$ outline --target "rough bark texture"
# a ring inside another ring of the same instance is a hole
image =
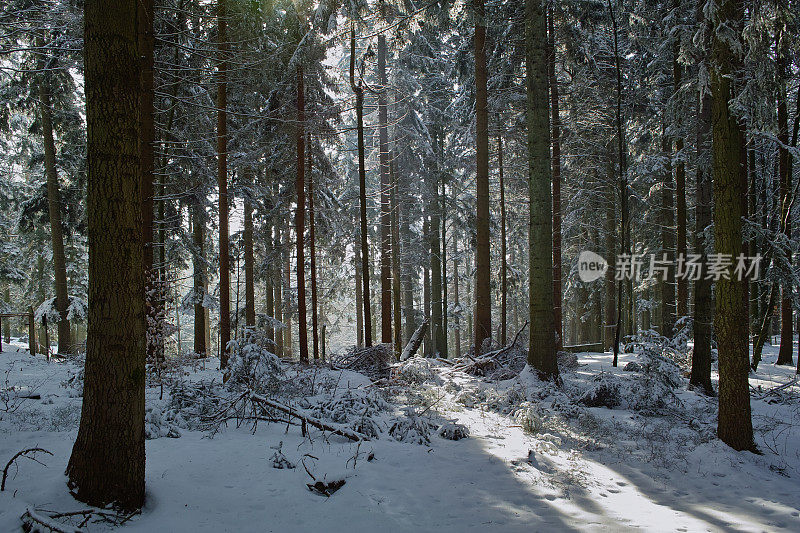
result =
[[[697,119],[697,157],[698,165],[696,170],[695,243],[695,253],[701,254],[701,264],[707,264],[705,230],[712,222],[711,147],[710,143],[711,117],[711,96],[705,92],[700,100],[700,107]],[[690,380],[691,384],[701,388],[707,393],[713,393],[711,378],[711,346],[713,311],[713,305],[711,288],[712,282],[703,275],[694,282],[694,307],[693,334],[694,342]],[[698,10],[700,17],[703,11]]]
[[[730,109],[731,85],[735,59],[730,43],[719,37],[715,30],[712,34],[712,57],[710,72],[712,96],[711,116],[712,124],[713,186],[715,207],[713,212],[716,252],[736,257],[742,252],[741,163],[740,125]],[[754,448],[750,404],[749,383],[748,328],[744,327],[748,319],[743,302],[744,284],[733,275],[730,279],[720,279],[716,284],[716,304],[714,326],[718,342],[719,364],[719,402],[718,435],[722,441],[738,451]],[[741,27],[742,13],[734,0],[724,0],[717,6],[715,28],[725,25],[737,29]]]
[[[675,140],[675,149],[677,157],[675,176],[676,222],[676,257],[686,257],[687,251],[687,215],[686,192],[686,176],[684,158],[682,153],[684,148],[684,139],[679,135]],[[677,304],[676,309],[678,319],[688,315],[688,280],[682,276],[676,280],[676,290]],[[683,70],[678,61],[680,42],[676,39],[673,48],[673,80],[674,92],[677,94],[681,87]],[[674,0],[675,9],[680,7],[679,0]]]
[[[392,298],[391,275],[391,224],[390,191],[391,187],[390,178],[388,138],[388,118],[386,92],[387,88],[386,67],[386,51],[387,47],[385,35],[381,33],[378,37],[377,70],[379,90],[378,97],[380,192],[380,261],[381,295],[381,343],[392,343]]]
[[[785,22],[779,21],[779,27],[776,31],[776,63],[777,69],[776,78],[778,83],[777,100],[777,118],[778,128],[777,137],[779,142],[778,153],[779,151],[780,220],[787,220],[783,229],[787,239],[791,239],[791,218],[785,216],[791,201],[792,178],[790,170],[790,156],[786,147],[789,145],[787,93],[786,82],[787,62],[785,46]],[[793,365],[793,325],[792,288],[791,284],[782,284],[781,289],[781,338],[777,364],[782,365]],[[791,254],[788,254],[787,260],[791,265]]]
[[[553,302],[555,331],[557,336],[556,343],[557,350],[561,350],[563,346],[563,321],[562,298],[561,263],[561,161],[560,153],[561,147],[560,131],[561,127],[560,116],[558,83],[555,71],[555,36],[553,11],[551,6],[548,18],[549,47],[548,60],[548,73],[550,92],[550,100],[552,119],[552,175],[553,259]]]
[[[546,14],[542,2],[538,0],[526,0],[526,18],[525,31],[527,86],[527,111],[530,214],[529,237],[529,259],[530,337],[528,362],[544,378],[557,380],[558,374],[553,306],[552,206],[551,186],[550,135],[548,98]]]
[[[79,500],[100,507],[113,501],[125,509],[138,509],[144,504],[145,444],[144,432],[145,346],[143,252],[140,239],[142,221],[138,131],[139,62],[137,52],[137,2],[130,0],[109,3],[91,0],[85,2],[85,72],[88,182],[87,213],[89,239],[88,331],[83,404],[79,430],[66,471],[71,489]]]
[[[303,71],[302,67],[298,67],[297,76],[297,162],[296,187],[297,205],[295,213],[296,253],[296,268],[298,315],[298,336],[300,361],[307,364],[309,360],[307,325],[304,242],[305,234],[305,134],[304,130],[305,116],[304,88]]]
[[[55,306],[62,319],[58,322],[58,353],[71,353],[72,347],[70,325],[66,317],[67,309],[69,304],[67,283],[66,266],[62,227],[60,193],[55,160],[55,147],[51,111],[50,93],[47,79],[45,75],[40,82],[40,115],[43,135],[44,153],[44,163],[47,181],[47,196],[50,224],[56,297]]]
[[[361,257],[361,282],[363,294],[362,298],[363,312],[363,326],[364,344],[368,347],[372,345],[372,325],[370,303],[369,265],[368,231],[366,197],[366,180],[363,111],[363,105],[364,91],[360,81],[356,84],[355,77],[355,31],[354,26],[351,30],[351,43],[349,73],[351,87],[356,97],[356,106],[359,172],[360,235],[361,239],[360,251]]]
[[[675,285],[675,247],[674,204],[674,192],[672,179],[671,156],[672,141],[663,131],[662,136],[662,155],[665,161],[665,167],[662,182],[661,198],[662,202],[661,223],[662,257],[666,256],[669,266],[666,276],[661,275],[660,282],[661,308],[661,333],[664,337],[671,338],[674,333],[676,310]]]
[[[205,218],[205,209],[199,198],[193,207],[193,244],[194,248],[193,261],[193,279],[195,296],[205,295],[206,274],[204,260]],[[194,352],[204,357],[207,349],[206,340],[206,330],[205,309],[201,300],[194,303]]]
[[[498,148],[498,163],[499,177],[500,199],[500,218],[501,240],[500,244],[501,250],[501,267],[500,271],[501,291],[501,315],[500,342],[502,346],[506,346],[507,342],[507,292],[508,288],[507,277],[507,251],[506,228],[506,215],[505,192],[503,166],[503,153],[502,136],[498,134],[497,138]]]
[[[430,278],[430,303],[431,307],[430,316],[430,333],[432,352],[428,355],[436,357],[442,352],[445,342],[443,327],[442,282],[442,269],[440,231],[441,226],[439,192],[439,160],[440,154],[438,150],[434,148],[434,161],[431,169],[425,177],[427,189],[426,193],[427,199],[426,212],[429,218],[427,235],[429,248]],[[433,144],[438,147],[438,138],[439,130],[435,125],[431,125],[430,130],[434,132],[432,136]]]
[[[229,252],[228,217],[227,167],[227,65],[228,46],[226,27],[226,0],[218,0],[218,47],[219,57],[217,103],[217,140],[219,204],[218,208],[219,218],[219,277],[220,319],[219,323],[220,335],[220,366],[224,369],[227,365],[229,352],[227,344],[230,340],[230,275]]]
[[[320,354],[319,349],[318,307],[317,279],[316,256],[315,212],[314,209],[314,182],[312,168],[312,157],[311,138],[309,133],[308,146],[308,192],[309,214],[309,240],[312,312],[312,335],[313,357],[315,363],[319,358]]]
[[[484,0],[473,0],[476,20],[474,36],[474,52],[476,95],[476,250],[475,304],[474,350],[476,355],[480,354],[484,339],[491,337],[492,328],[491,323],[490,262],[489,169],[488,124],[487,82],[486,52],[485,48],[486,34]]]
[[[254,266],[253,219],[253,211],[252,202],[247,198],[245,198],[244,205],[243,235],[245,263],[245,321],[247,327],[254,327],[256,322],[255,303]],[[247,180],[252,184],[252,174]]]

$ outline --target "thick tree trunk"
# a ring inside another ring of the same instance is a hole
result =
[[[717,7],[716,18],[712,35],[712,59],[710,71],[712,98],[711,111],[714,197],[715,207],[713,214],[716,252],[736,257],[742,252],[741,159],[741,133],[737,118],[731,114],[730,103],[732,96],[731,84],[736,60],[729,41],[720,37],[716,29],[723,25],[738,31],[741,26],[742,14],[735,0],[724,0]],[[744,283],[732,275],[730,279],[720,279],[716,284],[716,311],[714,319],[714,328],[718,342],[719,364],[719,401],[718,434],[721,440],[736,450],[754,449],[748,377],[749,369],[748,342],[747,317],[744,305]]]
[[[317,277],[316,258],[315,212],[314,209],[314,182],[312,168],[312,154],[311,137],[309,133],[308,144],[308,190],[309,212],[309,239],[311,288],[312,310],[312,336],[313,358],[316,363],[320,357],[319,346],[318,309]]]
[[[486,51],[485,49],[486,33],[484,0],[473,0],[476,19],[474,38],[474,52],[476,95],[476,253],[474,353],[480,355],[484,339],[491,338],[492,330],[491,322],[490,261],[489,174],[488,119]]]
[[[426,174],[427,198],[426,212],[429,218],[427,233],[429,249],[430,277],[430,325],[431,351],[429,355],[433,357],[438,357],[444,343],[442,297],[442,272],[440,230],[441,222],[439,209],[441,205],[439,198],[439,159],[441,155],[435,147],[434,152],[434,167]],[[438,147],[439,128],[435,125],[431,125],[430,130],[434,132],[432,136],[433,146]]]
[[[560,130],[561,126],[560,117],[558,83],[555,71],[555,45],[554,14],[551,6],[549,10],[548,23],[548,30],[549,34],[548,73],[550,92],[550,100],[552,119],[552,166],[553,246],[553,298],[554,320],[556,335],[556,349],[560,351],[563,347],[563,326],[561,264],[561,160],[560,153],[561,147]]]
[[[297,168],[296,187],[297,205],[295,213],[296,253],[296,268],[298,315],[298,331],[299,353],[300,362],[305,364],[309,363],[307,323],[304,241],[305,235],[305,145],[305,134],[304,130],[305,116],[303,69],[301,65],[297,72],[297,120],[298,124],[297,139]]]
[[[217,171],[219,199],[218,211],[219,215],[219,281],[220,315],[219,327],[220,331],[220,366],[223,370],[227,365],[229,352],[227,344],[230,340],[230,275],[229,252],[228,216],[227,167],[227,64],[228,47],[226,28],[226,0],[218,0],[217,12],[218,32],[218,45],[219,59],[217,97],[216,105],[217,109],[217,145],[218,167]]]
[[[62,319],[58,322],[58,353],[72,353],[72,348],[70,325],[66,315],[69,304],[66,267],[61,216],[60,192],[55,161],[55,147],[51,111],[50,93],[47,80],[44,76],[40,83],[40,114],[43,136],[44,152],[44,163],[47,180],[47,195],[52,247],[56,298],[55,307]]]
[[[530,336],[528,362],[544,379],[558,379],[558,369],[556,355],[556,337],[553,306],[552,202],[551,189],[550,133],[548,95],[547,29],[545,8],[540,0],[526,0],[526,18],[525,31],[527,86],[527,127],[530,212],[529,239],[529,267]]]
[[[145,403],[145,330],[143,252],[141,241],[129,237],[141,234],[142,218],[138,110],[140,64],[137,53],[137,3],[129,0],[112,3],[89,0],[85,4],[85,70],[88,180],[87,213],[89,240],[88,333],[83,403],[79,430],[66,471],[71,489],[79,500],[100,508],[112,502],[128,510],[138,509],[144,504],[145,444],[144,425]]]

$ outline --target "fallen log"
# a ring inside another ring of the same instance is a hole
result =
[[[331,425],[305,413],[303,410],[286,406],[262,396],[253,393],[249,396],[252,402],[277,410],[302,421],[304,425],[307,424],[328,432],[342,436],[356,442],[370,440],[364,435],[348,429]]]
[[[429,321],[425,319],[413,334],[403,351],[400,357],[400,361],[404,361],[414,356],[422,342],[428,327]]]

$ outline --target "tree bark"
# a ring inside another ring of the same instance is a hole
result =
[[[217,145],[218,167],[217,172],[219,195],[219,278],[220,316],[219,328],[220,332],[220,366],[222,370],[227,367],[229,353],[227,344],[230,340],[230,275],[229,252],[228,215],[227,169],[227,59],[229,45],[227,41],[226,26],[226,0],[218,0],[217,11],[219,64],[218,68],[217,115]]]
[[[667,135],[664,127],[662,133],[662,156],[665,161],[665,168],[663,174],[661,196],[662,203],[661,218],[661,228],[662,256],[666,256],[669,267],[665,276],[660,280],[661,310],[661,334],[667,338],[672,338],[674,333],[676,310],[675,283],[675,270],[672,266],[675,262],[674,197],[672,178],[672,170],[670,161],[672,145],[671,139]]]
[[[548,102],[548,71],[546,11],[540,0],[526,0],[526,22],[525,26],[527,93],[527,130],[530,210],[529,227],[529,274],[530,336],[528,362],[542,378],[557,380],[556,337],[553,307],[553,287],[552,212],[549,107]]]
[[[244,202],[243,231],[244,251],[245,273],[245,322],[247,327],[254,327],[256,324],[255,301],[254,265],[253,220],[253,208],[252,203],[248,195],[245,195]],[[245,177],[245,182],[252,186],[253,182],[253,176],[249,169],[248,173]]]
[[[678,135],[675,140],[675,151],[677,156],[675,177],[676,219],[676,235],[677,239],[675,248],[676,258],[685,258],[687,253],[687,215],[686,192],[686,176],[684,158],[682,153],[684,148],[684,141],[682,136]],[[676,304],[677,318],[688,316],[688,280],[682,276],[676,279],[676,294],[677,300]],[[681,86],[683,70],[678,61],[680,42],[676,39],[673,48],[673,78],[674,94],[678,94]],[[676,9],[680,7],[679,0],[675,0],[674,5]]]
[[[500,273],[501,289],[501,313],[500,344],[505,347],[507,343],[507,292],[508,288],[507,277],[507,249],[506,226],[506,214],[505,193],[503,167],[503,152],[502,137],[499,133],[497,137],[498,149],[498,160],[500,200],[501,258],[501,269]]]
[[[314,207],[314,182],[312,168],[312,152],[311,137],[309,133],[308,144],[308,191],[309,213],[309,239],[311,288],[312,310],[312,336],[313,358],[316,363],[320,357],[319,346],[318,309],[317,277],[316,258],[315,212]]]
[[[46,75],[43,75],[40,84],[40,114],[43,136],[44,152],[44,163],[47,180],[47,197],[53,259],[56,298],[55,307],[61,318],[58,323],[58,353],[72,353],[72,348],[70,324],[67,318],[67,310],[69,303],[64,245],[62,225],[60,192],[55,161],[55,147],[51,111],[50,91]]]
[[[193,261],[193,287],[196,296],[201,295],[205,296],[206,273],[204,261],[205,217],[205,208],[200,199],[196,199],[193,211],[193,244],[194,248]],[[202,300],[194,303],[194,352],[204,358],[207,350],[206,339],[206,331],[205,308]]]
[[[473,0],[476,19],[474,38],[474,52],[476,95],[476,256],[475,305],[474,354],[480,355],[484,339],[491,338],[492,331],[491,322],[490,263],[489,169],[487,79],[486,52],[485,48],[486,28],[484,0]]]
[[[563,328],[561,254],[561,158],[560,154],[561,146],[560,132],[561,126],[560,118],[558,82],[555,71],[555,46],[554,13],[552,6],[549,10],[548,25],[549,38],[548,43],[549,48],[548,59],[548,73],[550,92],[550,100],[552,119],[552,168],[553,244],[553,305],[556,336],[556,349],[560,351],[563,347]]]
[[[79,430],[66,471],[70,487],[78,500],[101,508],[112,501],[127,511],[143,506],[145,494],[145,329],[143,251],[140,239],[131,239],[130,235],[141,236],[142,218],[138,109],[140,64],[137,53],[137,2],[130,0],[110,3],[88,0],[84,7],[85,32],[84,41],[87,136],[87,215],[89,239],[88,331],[83,403]]]
[[[731,80],[734,72],[735,54],[728,39],[720,39],[717,28],[724,25],[737,31],[741,28],[742,14],[735,0],[722,0],[716,11],[715,29],[712,33],[712,59],[710,73],[712,96],[711,108],[713,171],[715,251],[735,258],[742,252],[741,161],[741,131],[737,118],[731,113],[730,102],[732,97]],[[718,434],[721,440],[736,450],[754,449],[748,377],[749,372],[748,333],[743,324],[747,324],[747,316],[743,303],[744,283],[732,275],[730,279],[720,279],[716,284],[716,309],[714,327],[718,342],[719,364],[719,401]]]
[[[390,197],[391,191],[388,144],[388,117],[386,93],[387,89],[386,66],[386,54],[387,48],[385,35],[381,33],[378,37],[377,68],[379,91],[377,96],[378,102],[378,111],[380,186],[380,266],[381,288],[381,343],[392,343],[392,298],[391,275],[391,221]]]
[[[305,134],[304,130],[305,120],[305,113],[303,67],[299,66],[297,72],[297,120],[298,124],[297,139],[297,170],[296,185],[297,205],[295,213],[296,257],[297,298],[298,306],[298,337],[300,362],[305,364],[309,363],[307,323],[304,241],[305,237],[305,168],[304,164],[305,158]]]
[[[349,74],[351,87],[356,97],[356,108],[358,147],[359,174],[360,231],[361,237],[361,244],[360,248],[361,260],[363,318],[364,336],[365,346],[370,347],[372,343],[372,326],[370,300],[368,234],[366,195],[366,181],[363,112],[363,87],[360,80],[356,85],[355,76],[355,30],[354,25],[351,29],[351,42]]]

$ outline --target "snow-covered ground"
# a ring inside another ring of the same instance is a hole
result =
[[[129,531],[274,531],[387,532],[416,531],[712,531],[800,531],[800,388],[797,384],[769,394],[769,390],[792,380],[795,368],[773,366],[777,351],[768,347],[757,375],[751,378],[753,419],[761,455],[733,452],[714,437],[716,400],[679,387],[658,409],[647,395],[662,389],[640,386],[643,379],[623,367],[640,356],[624,353],[617,368],[612,367],[610,354],[580,354],[577,369],[564,371],[564,388],[556,393],[525,371],[517,378],[493,384],[462,373],[445,364],[419,362],[421,378],[410,388],[395,387],[393,417],[408,403],[420,417],[431,415],[467,426],[470,437],[454,441],[431,435],[430,445],[398,441],[384,431],[380,437],[358,444],[313,430],[306,439],[297,426],[259,423],[257,429],[232,423],[215,433],[175,426],[173,436],[147,440],[147,503],[144,510],[120,528]],[[77,430],[81,401],[76,379],[79,369],[71,362],[50,362],[13,348],[0,354],[0,469],[20,449],[41,446],[54,454],[35,456],[43,465],[21,457],[10,469],[5,492],[0,493],[0,532],[21,530],[20,516],[29,508],[63,512],[86,508],[68,494],[64,471]],[[370,380],[355,373],[327,371],[339,390],[367,390]],[[151,434],[163,430],[158,415],[168,405],[154,385],[147,393]],[[308,490],[312,474],[317,479],[344,479],[347,483],[329,498]],[[590,407],[589,393],[608,386],[621,394],[616,407]],[[186,369],[185,380],[220,379],[213,359],[206,368]],[[283,457],[297,468],[277,470],[274,457],[279,446]],[[85,530],[102,531],[111,526],[91,522]],[[42,398],[22,400],[18,396],[35,394]]]

